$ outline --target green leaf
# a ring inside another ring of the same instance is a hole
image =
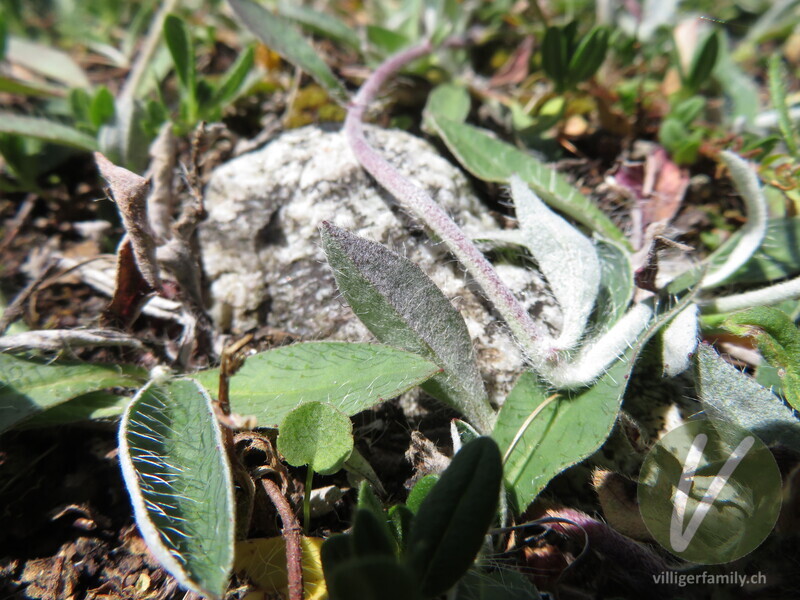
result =
[[[694,92],[701,88],[709,79],[716,65],[719,52],[720,42],[719,36],[716,31],[712,31],[702,43],[693,58],[692,63],[684,84],[690,91]]]
[[[254,63],[254,48],[249,46],[240,55],[235,62],[226,73],[214,92],[211,104],[216,107],[222,107],[235,99]]]
[[[414,354],[376,344],[334,342],[309,342],[278,348],[251,356],[231,380],[229,393],[233,411],[243,415],[256,415],[260,427],[275,427],[296,407],[306,402],[321,401],[330,403],[346,415],[350,416],[399,395],[420,384],[439,371],[439,367]],[[212,369],[192,375],[209,390],[217,390],[220,370]]]
[[[776,308],[762,306],[729,315],[723,326],[738,335],[755,337],[758,349],[770,365],[778,369],[785,398],[795,409],[800,410],[800,332],[792,320],[784,313]]]
[[[503,471],[500,453],[496,444],[491,438],[481,437],[465,445],[456,455],[437,483],[422,502],[412,523],[407,542],[406,561],[415,574],[424,596],[436,596],[450,589],[470,567],[482,545],[486,534],[495,516],[499,498]]]
[[[472,342],[463,319],[437,287],[416,265],[381,245],[358,237],[328,223],[322,223],[323,247],[339,288],[357,316],[381,342],[419,354],[441,366],[445,372],[425,383],[424,389],[462,413],[480,430],[488,431],[495,416],[488,402],[476,361]]]
[[[696,358],[696,385],[704,411],[708,417],[730,422],[756,435],[767,445],[781,444],[800,451],[800,422],[780,399],[753,379],[742,373],[723,359],[709,346],[702,344],[698,347]]]
[[[91,102],[89,109],[89,119],[93,126],[97,129],[103,125],[113,120],[115,113],[115,103],[114,98],[110,91],[105,86],[101,86],[98,90]]]
[[[456,122],[463,122],[468,116],[471,106],[471,101],[470,96],[466,88],[460,85],[449,83],[441,84],[434,88],[429,95],[423,113],[424,124],[427,130],[429,128],[428,121],[431,115],[439,115]]]
[[[609,435],[617,416],[632,367],[631,351],[613,364],[603,376],[590,387],[577,391],[572,396],[558,398],[543,407],[549,393],[530,371],[522,375],[502,406],[492,435],[505,455],[505,482],[517,511],[523,512],[555,475],[584,459],[600,447]],[[543,406],[530,424],[526,422],[533,412]],[[515,439],[516,443],[509,455],[508,450]]]
[[[128,388],[139,387],[146,379],[147,371],[138,367],[113,365],[79,364],[72,365],[49,363],[23,359],[0,353],[0,433],[33,416],[67,401],[91,392],[116,387]]]
[[[630,253],[622,245],[609,241],[599,241],[595,246],[600,262],[601,271],[599,289],[596,304],[597,315],[595,320],[600,326],[600,330],[606,330],[623,316],[633,296],[635,285]]]
[[[338,472],[353,450],[352,423],[348,417],[329,404],[318,402],[309,402],[299,406],[288,414],[281,423],[277,440],[277,448],[289,464],[296,466],[308,465],[314,472],[324,475],[328,475]]]
[[[366,28],[367,40],[372,48],[378,51],[382,55],[387,56],[397,52],[410,44],[410,40],[404,35],[394,30],[374,25],[368,25]]]
[[[8,36],[5,59],[38,73],[69,88],[76,88],[91,89],[91,84],[85,72],[68,54],[54,48],[28,40],[13,36]]]
[[[164,37],[175,67],[178,78],[184,91],[189,94],[195,94],[196,78],[196,70],[193,46],[190,33],[186,24],[180,17],[170,13],[164,21]]]
[[[291,2],[283,1],[278,3],[278,14],[297,23],[306,29],[314,33],[341,43],[356,51],[360,50],[361,42],[354,29],[332,15],[320,12],[308,7]]]
[[[357,509],[353,523],[353,528],[351,533],[353,550],[356,557],[386,556],[394,558],[397,546],[394,537],[388,525],[386,513],[381,519],[371,511],[363,509]]]
[[[705,108],[706,102],[705,98],[698,96],[693,96],[676,104],[671,110],[668,118],[676,120],[686,127],[689,127]]]
[[[249,0],[227,0],[242,23],[270,48],[278,53],[291,63],[305,71],[329,92],[339,102],[346,103],[349,96],[343,85],[311,46],[296,30],[290,21],[278,15],[271,13],[263,7]]]
[[[398,504],[391,507],[388,512],[389,520],[389,524],[401,552],[405,550],[405,541],[410,530],[414,514],[406,505]]]
[[[130,402],[131,398],[103,391],[98,391],[79,396],[67,402],[55,406],[35,415],[18,426],[24,428],[35,428],[48,427],[84,421],[107,420],[120,416]]]
[[[163,384],[151,382],[138,393],[125,412],[119,432],[120,458],[124,480],[132,501],[137,524],[148,547],[164,568],[183,586],[201,595],[216,599],[222,598],[227,587],[234,557],[234,509],[233,484],[220,429],[210,398],[197,382],[187,379],[177,379]]]
[[[482,572],[476,569],[471,569],[459,583],[454,600],[540,600],[541,597],[536,589],[523,574],[513,569],[502,569],[489,572]]]
[[[431,114],[428,121],[462,165],[475,176],[486,181],[506,183],[512,175],[516,174],[532,188],[535,193],[551,206],[600,234],[627,246],[628,242],[623,234],[604,213],[557,172],[531,156],[506,143],[496,139],[480,129],[466,124],[453,121],[444,116]]]
[[[325,570],[326,580],[330,600],[416,600],[420,598],[411,570],[399,563],[393,557],[381,556],[363,557],[344,562],[330,571]],[[329,542],[323,543],[323,551]]]
[[[569,59],[568,52],[568,42],[560,27],[551,26],[546,29],[542,44],[542,67],[545,73],[556,85],[557,91],[562,91],[566,83],[567,71]]]
[[[73,128],[56,122],[41,118],[24,116],[0,111],[0,133],[14,134],[36,138],[48,142],[76,148],[87,151],[94,151],[98,148],[96,140],[92,137]]]
[[[573,86],[592,77],[604,62],[608,48],[610,33],[606,27],[596,25],[581,41],[570,58],[566,74],[569,86]]]
[[[418,481],[416,483],[409,494],[405,505],[415,514],[417,513],[422,502],[430,491],[440,479],[440,476],[435,474],[429,474],[424,476]]]
[[[786,84],[787,78],[785,70],[782,63],[782,59],[780,53],[773,53],[768,62],[768,70],[770,97],[778,116],[778,123],[781,135],[788,150],[791,155],[798,157],[798,148],[797,133],[790,117],[786,96]]]

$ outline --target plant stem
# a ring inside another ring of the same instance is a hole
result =
[[[706,304],[701,304],[702,312],[707,313],[723,313],[735,311],[762,305],[770,305],[785,301],[800,298],[800,276],[787,281],[763,288],[744,293],[721,297],[715,299]]]
[[[304,525],[304,529],[307,534],[310,530],[310,498],[313,482],[313,469],[308,465],[307,470],[304,494],[303,509]]]
[[[406,64],[431,52],[432,44],[427,41],[419,45],[402,51],[383,62],[364,83],[352,101],[344,126],[345,135],[358,162],[388,191],[394,196],[402,207],[428,226],[431,231],[444,242],[452,253],[462,264],[478,284],[506,322],[527,356],[534,363],[541,363],[540,349],[540,329],[499,276],[490,263],[458,226],[425,190],[410,181],[382,157],[366,140],[362,121],[366,107],[371,103],[386,80]],[[450,47],[461,41],[455,39],[444,43]]]
[[[264,489],[278,512],[282,522],[282,533],[286,547],[287,573],[288,582],[289,600],[303,600],[304,594],[303,583],[301,535],[302,531],[292,510],[278,485],[270,479],[262,477],[261,482]]]

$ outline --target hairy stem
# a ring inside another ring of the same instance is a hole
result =
[[[262,478],[261,482],[263,487],[279,514],[282,522],[282,533],[286,547],[286,552],[289,600],[304,600],[303,584],[301,535],[301,528],[288,502],[281,491],[280,487],[273,481],[267,478]]]
[[[774,304],[788,300],[800,299],[800,276],[787,281],[763,288],[744,293],[720,297],[702,305],[702,311],[706,313],[720,313],[731,312],[757,306]]]
[[[420,45],[401,51],[380,65],[361,87],[349,108],[344,127],[345,133],[354,155],[365,170],[393,195],[404,209],[426,224],[431,231],[446,244],[450,251],[463,265],[478,284],[506,322],[530,361],[536,364],[542,361],[540,346],[540,329],[499,276],[490,263],[458,226],[425,190],[410,181],[384,159],[366,140],[362,123],[365,110],[386,80],[406,64],[431,52],[432,44],[428,40]],[[460,40],[452,40],[444,45],[453,46]]]

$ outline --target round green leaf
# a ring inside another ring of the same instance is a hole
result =
[[[308,465],[315,472],[325,475],[334,473],[340,469],[352,452],[353,448],[352,423],[348,417],[329,404],[317,402],[310,402],[300,406],[288,414],[280,425],[277,441],[278,449],[290,465],[297,466]]]

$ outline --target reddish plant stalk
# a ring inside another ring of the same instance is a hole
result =
[[[344,126],[345,135],[354,154],[361,166],[375,178],[379,184],[392,194],[403,208],[427,225],[431,231],[445,243],[451,252],[462,264],[478,284],[506,322],[530,360],[539,363],[540,329],[481,252],[427,192],[409,180],[390,164],[366,141],[362,121],[367,106],[371,103],[386,80],[410,62],[430,53],[433,47],[429,40],[420,45],[401,51],[381,64],[364,83],[354,98],[348,111]],[[448,47],[462,44],[461,39],[455,39],[444,43]]]
[[[301,527],[295,515],[280,488],[275,482],[267,478],[262,478],[261,481],[265,491],[275,506],[282,521],[282,535],[284,539],[286,548],[287,573],[289,600],[303,600],[304,596],[302,564]]]

